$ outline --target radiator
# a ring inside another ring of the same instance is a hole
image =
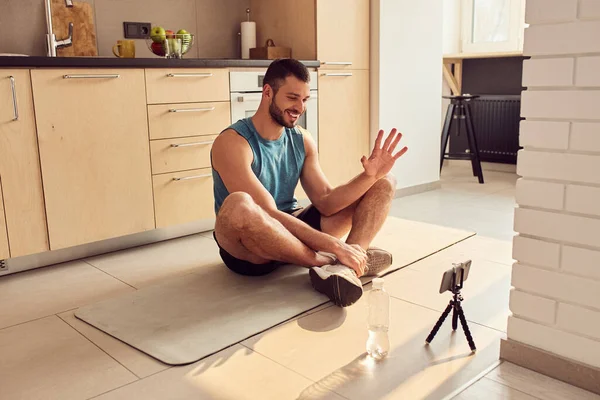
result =
[[[520,101],[521,95],[482,95],[478,98],[470,101],[474,127],[481,161],[516,164],[519,147]],[[468,148],[468,144],[464,122],[461,120],[461,135],[457,137],[458,121],[454,119],[450,141],[450,152],[465,152]]]

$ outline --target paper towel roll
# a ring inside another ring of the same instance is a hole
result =
[[[241,22],[241,53],[242,59],[249,59],[249,50],[256,47],[256,23],[251,21]]]

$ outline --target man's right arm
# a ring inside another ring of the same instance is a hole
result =
[[[334,237],[316,230],[302,221],[287,213],[278,210],[271,194],[267,191],[254,174],[251,168],[253,157],[252,150],[244,138],[232,130],[225,130],[215,141],[212,148],[212,160],[213,166],[223,181],[229,193],[238,192],[248,193],[259,206],[270,216],[278,221],[297,238],[313,250],[332,253],[337,255],[344,254],[344,258],[349,267],[360,270],[364,266],[365,256],[356,249]]]

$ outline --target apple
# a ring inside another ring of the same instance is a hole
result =
[[[153,53],[160,56],[165,56],[165,51],[163,43],[154,42],[151,46]]]
[[[166,30],[165,32],[166,34],[166,38],[175,38],[175,34],[174,31],[170,30]]]
[[[180,29],[177,33],[177,37],[181,38],[182,48],[182,53],[186,53],[189,48],[191,44],[192,37],[190,33],[184,29]]]
[[[166,36],[166,32],[163,27],[158,26],[156,26],[151,29],[150,36],[154,43],[161,43],[165,40]]]

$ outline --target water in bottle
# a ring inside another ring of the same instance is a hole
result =
[[[368,323],[369,335],[367,343],[367,352],[373,359],[380,360],[387,356],[390,346],[388,334],[389,324],[390,297],[383,287],[384,280],[376,277],[373,281],[373,287],[369,294],[368,303]]]

